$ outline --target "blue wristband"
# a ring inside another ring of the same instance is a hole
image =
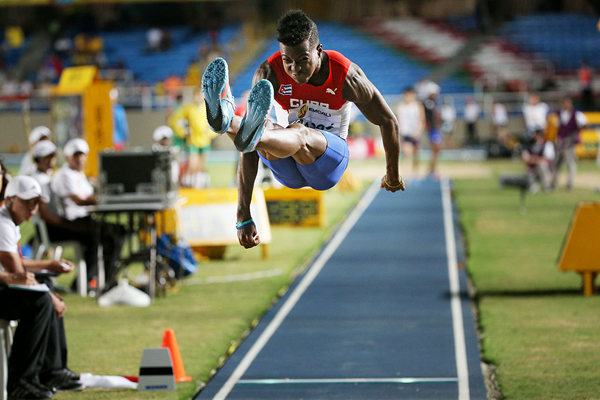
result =
[[[254,224],[254,222],[252,218],[251,217],[248,221],[242,222],[237,222],[236,225],[237,230],[240,230],[250,225]]]

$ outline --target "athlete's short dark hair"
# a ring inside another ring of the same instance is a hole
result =
[[[289,46],[295,46],[302,43],[308,39],[311,46],[316,47],[319,43],[319,38],[317,26],[302,10],[291,10],[286,13],[279,21],[277,30],[279,34],[277,40],[284,45]]]

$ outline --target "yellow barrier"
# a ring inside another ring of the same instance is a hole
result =
[[[271,224],[302,226],[325,226],[326,222],[325,206],[324,201],[324,192],[308,188],[296,189],[285,188],[270,188],[264,191],[264,194]]]
[[[558,266],[560,270],[567,271],[574,271],[582,274],[584,294],[590,297],[594,292],[594,281],[600,270],[600,203],[581,203],[577,207],[571,222],[562,250]]]

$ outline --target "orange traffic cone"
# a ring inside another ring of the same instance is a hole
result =
[[[164,330],[162,346],[170,349],[171,356],[173,365],[173,371],[176,382],[187,382],[192,380],[192,376],[186,376],[178,345],[176,340],[174,331],[172,329]]]

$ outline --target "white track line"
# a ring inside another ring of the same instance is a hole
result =
[[[458,381],[458,400],[470,400],[469,376],[467,361],[466,348],[460,292],[459,276],[456,251],[456,241],[454,232],[453,215],[450,186],[448,179],[444,179],[441,186],[442,190],[442,199],[447,256],[451,298],[451,309],[452,313],[456,361]]]
[[[340,228],[295,289],[293,291],[270,323],[262,333],[244,357],[220,390],[213,398],[213,400],[225,400],[228,395],[244,374],[256,357],[273,335],[306,290],[318,275],[325,264],[337,249],[352,228],[376,196],[379,190],[380,182],[376,179],[356,207],[345,221]]]
[[[361,378],[317,379],[295,379],[285,378],[283,379],[254,379],[240,380],[237,384],[256,385],[267,385],[290,384],[362,384],[391,383],[403,384],[426,383],[456,383],[458,378]]]
[[[233,275],[219,276],[215,276],[204,278],[194,278],[183,280],[184,285],[197,285],[202,284],[225,283],[244,281],[259,279],[276,276],[283,274],[284,272],[281,268],[274,269],[249,273]]]

